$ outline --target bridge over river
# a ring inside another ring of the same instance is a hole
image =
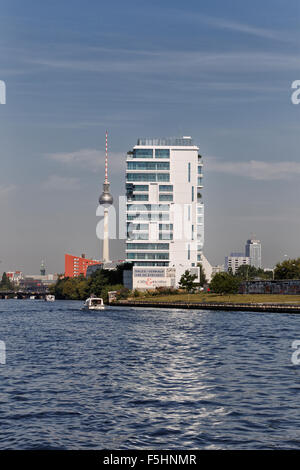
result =
[[[48,289],[43,289],[41,290],[25,290],[13,291],[9,290],[5,291],[0,291],[0,299],[28,299],[31,297],[35,297],[35,299],[45,299],[46,295],[50,294]]]

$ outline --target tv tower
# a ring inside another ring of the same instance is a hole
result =
[[[106,141],[105,164],[105,180],[103,184],[103,191],[99,198],[100,205],[104,206],[104,223],[103,246],[103,263],[110,263],[109,254],[109,237],[108,214],[108,210],[109,206],[113,204],[113,198],[110,192],[110,184],[108,181],[108,133],[106,130]]]

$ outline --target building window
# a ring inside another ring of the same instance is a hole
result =
[[[170,264],[167,262],[157,261],[149,262],[145,261],[141,261],[139,262],[135,262],[135,266],[157,266],[162,267],[167,266]]]
[[[154,170],[156,169],[156,165],[155,162],[136,162],[130,161],[128,162],[127,163],[127,168],[131,170]]]
[[[157,176],[157,180],[158,182],[163,181],[170,181],[170,177],[169,173],[161,174],[158,173]]]
[[[162,192],[172,192],[173,190],[173,186],[171,185],[159,185],[159,191]]]
[[[168,149],[156,149],[155,152],[155,158],[170,158],[170,150]]]
[[[169,170],[170,166],[169,167],[169,162],[138,162],[130,161],[128,162],[127,163],[127,168],[130,170]]]
[[[152,260],[150,259],[157,260],[168,260],[169,258],[169,253],[161,253],[155,252],[151,253],[145,252],[147,253],[127,253],[127,259],[134,260]]]
[[[153,149],[134,149],[132,157],[135,158],[153,158]]]
[[[190,244],[188,244],[188,260],[190,260]]]
[[[194,200],[194,186],[192,186],[192,203]]]
[[[198,177],[197,181],[197,185],[200,186],[202,186],[202,178],[200,177]]]
[[[162,230],[173,230],[173,224],[159,224],[159,228],[160,232]]]
[[[149,185],[133,185],[133,191],[142,192],[146,191],[147,193],[149,190]]]
[[[157,170],[168,170],[170,169],[170,165],[169,162],[157,162]]]
[[[127,247],[126,245],[127,250],[169,250],[169,244],[167,243],[127,243]]]
[[[173,240],[173,233],[171,232],[159,232],[159,240]]]
[[[156,180],[156,174],[154,173],[127,173],[127,181],[136,181],[155,182]]]
[[[173,195],[171,194],[160,194],[159,197],[159,201],[173,201]]]
[[[191,180],[191,163],[188,163],[188,182],[192,181]]]
[[[169,213],[135,213],[134,215],[130,215],[129,213],[127,216],[127,220],[129,221],[136,220],[140,220],[159,221],[168,221],[169,219]]]
[[[143,204],[138,205],[134,204],[129,204],[131,205],[127,205],[127,210],[130,211],[168,211],[169,209],[169,205],[167,204],[159,204],[161,205],[153,204],[147,204],[143,205]]]
[[[149,235],[148,232],[140,232],[134,233],[128,232],[127,234],[127,238],[129,238],[131,240],[147,240],[149,239]]]
[[[136,194],[131,197],[131,199],[134,201],[148,201],[148,194]]]
[[[127,173],[127,181],[131,181],[136,182],[140,181],[147,182],[165,181],[169,181],[170,177],[169,173],[162,173],[164,174],[156,173]]]
[[[148,231],[148,224],[142,224],[144,223],[138,224],[140,223],[135,223],[129,222],[131,223],[127,223],[127,229],[129,229],[133,231],[135,230],[142,231]]]

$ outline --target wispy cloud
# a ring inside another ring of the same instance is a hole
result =
[[[43,188],[47,190],[58,191],[72,191],[80,189],[80,181],[78,178],[72,177],[66,177],[58,175],[50,175],[48,179],[43,183]]]
[[[244,162],[236,161],[238,162],[221,160],[214,157],[206,158],[205,165],[206,171],[224,173],[256,180],[272,181],[273,180],[290,180],[299,179],[300,175],[300,162],[285,161],[281,162],[270,162],[254,160]]]
[[[89,171],[96,172],[100,171],[104,169],[105,156],[105,152],[94,149],[82,149],[72,152],[66,152],[47,154],[47,157],[57,162],[62,164],[71,166],[74,168],[81,168]],[[109,171],[114,172],[118,170],[122,170],[122,168],[125,164],[125,155],[121,153],[111,152],[109,154]]]
[[[279,32],[272,30],[251,25],[244,23],[217,17],[215,17],[204,15],[196,15],[197,19],[207,24],[219,29],[224,29],[241,33],[255,36],[265,38],[281,40],[286,37]],[[191,17],[195,20],[195,16]]]
[[[173,18],[181,22],[200,23],[210,26],[215,29],[226,30],[252,36],[285,42],[298,42],[299,36],[298,31],[280,30],[271,29],[263,26],[250,24],[245,21],[237,21],[228,17],[224,18],[217,16],[206,15],[205,13],[192,12],[186,9],[184,10],[175,9],[171,8],[172,9],[166,9],[165,11],[169,18],[173,14]]]
[[[187,51],[162,51],[158,52],[153,55],[142,55],[137,58],[135,54],[126,54],[126,56],[112,57],[107,53],[96,58],[91,59],[71,58],[66,57],[60,59],[48,57],[33,58],[27,59],[29,63],[48,68],[59,69],[67,69],[79,72],[108,73],[126,73],[132,75],[159,75],[176,72],[176,76],[194,76],[195,72],[199,73],[196,78],[209,72],[238,73],[243,73],[261,71],[276,71],[299,70],[299,56],[295,54],[287,54],[270,52],[244,51],[234,51],[230,52],[218,51],[213,52],[197,51]]]

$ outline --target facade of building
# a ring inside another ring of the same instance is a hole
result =
[[[150,268],[176,268],[176,284],[179,276],[187,269],[194,267],[200,262],[204,240],[204,205],[202,201],[202,157],[198,154],[199,148],[194,145],[190,136],[176,139],[139,139],[133,150],[127,153],[126,186],[127,208],[126,214],[127,224],[126,261],[133,263],[135,267]]]
[[[24,278],[23,273],[20,271],[10,271],[12,272],[7,272],[6,274],[9,280],[14,283],[14,284],[19,285],[20,281]]]
[[[96,260],[88,259],[83,254],[81,257],[68,254],[65,254],[65,277],[76,277],[82,274],[82,275],[86,276],[86,273],[88,266],[101,264],[101,262]]]
[[[202,266],[205,276],[207,282],[210,283],[215,274],[222,272],[224,272],[224,265],[217,265],[215,266],[211,265],[207,258],[206,258],[204,254],[202,254],[201,261]]]
[[[250,239],[246,241],[245,251],[245,255],[250,258],[250,264],[255,267],[257,268],[261,268],[262,267],[261,246],[261,242],[258,240]]]
[[[224,265],[214,265],[216,266],[212,266],[212,278],[215,274],[220,273],[225,271],[225,269]]]
[[[56,282],[58,278],[58,274],[50,274],[40,275],[42,274],[25,275],[20,271],[17,271],[13,272],[7,272],[7,276],[10,280],[12,282],[17,286],[23,286],[32,283],[32,286],[48,286]]]
[[[235,274],[236,270],[241,266],[246,265],[250,265],[250,257],[246,257],[243,253],[231,253],[231,255],[227,257],[225,257],[225,271],[227,272],[231,269],[233,274]]]

